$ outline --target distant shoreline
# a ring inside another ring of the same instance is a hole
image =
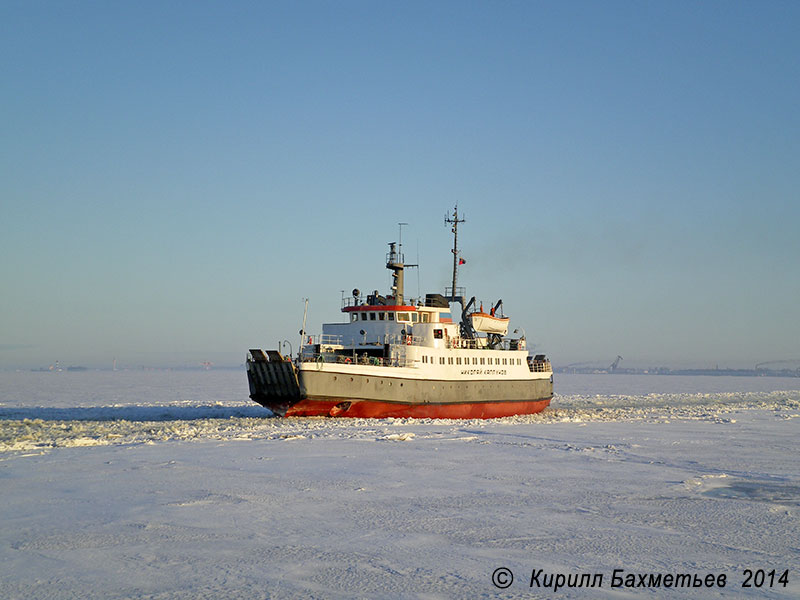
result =
[[[628,375],[671,375],[694,376],[726,376],[749,377],[800,377],[800,369],[794,370],[755,369],[705,368],[672,369],[665,367],[660,367],[644,369],[620,368],[612,370],[608,369],[576,368],[568,367],[554,367],[554,372],[562,374],[599,374]]]

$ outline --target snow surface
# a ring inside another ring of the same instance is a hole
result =
[[[797,459],[800,428],[800,379],[605,375],[557,375],[553,407],[540,415],[484,420],[265,418],[266,410],[248,401],[245,372],[128,372],[0,373],[0,598],[545,598],[800,598],[800,470]],[[727,587],[720,589],[610,588],[613,569],[636,573],[726,574]],[[553,590],[529,586],[533,568],[551,574],[604,574],[602,588]],[[743,569],[790,570],[788,587],[741,588]],[[504,591],[493,586],[491,576],[499,566],[514,572],[514,583]]]

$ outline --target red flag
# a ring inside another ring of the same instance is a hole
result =
[[[466,264],[466,262],[463,258],[459,258],[459,260],[458,264],[461,265]]]

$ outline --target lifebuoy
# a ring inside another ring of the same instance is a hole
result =
[[[414,336],[408,335],[406,337],[406,344],[408,345],[412,345],[413,337]]]
[[[350,364],[352,362],[350,358],[349,357],[344,359],[346,360],[344,361],[346,364]]]

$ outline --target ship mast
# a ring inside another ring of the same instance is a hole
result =
[[[458,233],[458,224],[466,221],[463,218],[459,219],[458,214],[457,205],[456,203],[452,217],[445,216],[445,224],[452,224],[452,231],[454,235],[454,245],[452,250],[453,256],[453,272],[451,294],[450,301],[455,302],[456,300],[456,293],[457,273],[459,258],[459,253],[457,241]]]
[[[395,305],[405,305],[404,290],[404,268],[418,268],[418,264],[404,264],[404,255],[402,251],[402,227],[409,224],[405,222],[399,222],[399,242],[389,242],[390,249],[386,256],[386,268],[393,271],[391,289]]]
[[[398,244],[394,242],[389,243],[390,250],[386,258],[386,268],[392,270],[392,284],[391,288],[395,306],[404,304],[404,260],[402,251],[397,249]]]

